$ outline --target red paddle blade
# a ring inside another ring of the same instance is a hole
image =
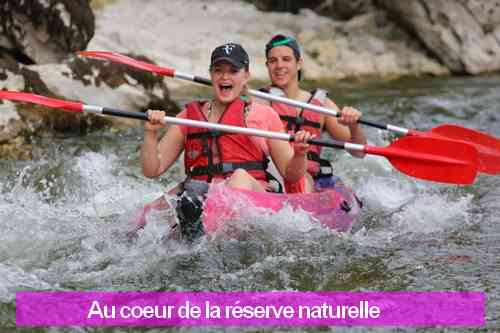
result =
[[[500,139],[490,135],[471,129],[451,124],[444,124],[434,128],[431,131],[440,135],[459,140],[467,141],[487,146],[490,146],[500,150]]]
[[[479,157],[479,171],[490,174],[500,174],[500,140],[490,135],[471,129],[449,124],[445,124],[432,129],[431,132],[440,136],[473,144],[478,151]]]
[[[114,62],[120,63],[143,70],[152,72],[157,73],[164,76],[173,77],[175,73],[175,69],[165,67],[161,67],[153,64],[137,60],[118,53],[113,52],[99,51],[81,51],[77,53],[84,57],[102,58],[110,60]]]
[[[414,130],[410,130],[409,135],[418,136],[424,136],[445,139],[454,140],[473,145],[478,150],[478,171],[484,173],[493,175],[500,174],[500,140],[492,136],[478,131],[455,125],[445,124],[434,128],[427,132],[422,132]]]
[[[366,152],[375,154],[387,157],[393,166],[400,171],[406,174],[417,178],[444,183],[461,184],[472,184],[477,174],[478,160],[478,155],[477,151],[473,146],[461,142],[427,137],[404,137],[397,140],[387,147],[375,147],[367,146]]]
[[[13,101],[24,102],[32,103],[46,106],[52,108],[58,108],[80,113],[83,112],[83,104],[78,102],[65,101],[46,97],[34,94],[21,92],[9,91],[0,90],[0,99],[13,100]]]

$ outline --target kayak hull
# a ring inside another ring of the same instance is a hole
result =
[[[313,220],[328,228],[341,232],[350,230],[360,213],[362,205],[351,189],[342,185],[331,188],[325,189],[320,192],[301,194],[290,194],[263,192],[257,192],[229,187],[222,184],[218,184],[210,186],[205,200],[203,214],[203,226],[206,233],[211,234],[216,232],[228,222],[239,218],[242,210],[249,211],[256,208],[265,209],[271,212],[277,212],[288,206],[295,211],[300,210],[307,212]]]

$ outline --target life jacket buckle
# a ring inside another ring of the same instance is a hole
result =
[[[329,176],[333,175],[333,168],[330,166],[321,166],[320,169],[320,175],[323,176]]]
[[[209,130],[211,131],[207,132],[209,136],[214,138],[220,136],[221,136],[222,132],[217,130]]]
[[[233,163],[223,163],[218,165],[222,174],[228,173],[234,171],[234,168]]]

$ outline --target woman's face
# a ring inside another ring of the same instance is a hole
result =
[[[302,57],[297,61],[292,49],[287,46],[278,46],[273,48],[268,52],[266,64],[267,66],[269,76],[272,84],[281,88],[296,80],[298,81],[298,72],[302,66]]]
[[[250,73],[244,68],[238,69],[230,63],[225,61],[222,61],[213,65],[210,71],[211,78],[216,100],[224,104],[230,103],[240,96],[249,79]]]

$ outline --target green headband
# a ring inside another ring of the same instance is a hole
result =
[[[273,48],[274,47],[282,45],[285,45],[292,41],[292,39],[290,38],[286,38],[286,39],[272,43]]]
[[[275,47],[280,46],[287,46],[291,48],[294,52],[295,55],[297,59],[299,59],[301,54],[299,46],[296,40],[292,37],[287,37],[278,35],[277,37],[283,37],[281,38],[284,38],[276,41],[271,40],[267,45],[266,43],[266,56],[270,50]],[[275,37],[272,39],[276,38],[276,35]]]

